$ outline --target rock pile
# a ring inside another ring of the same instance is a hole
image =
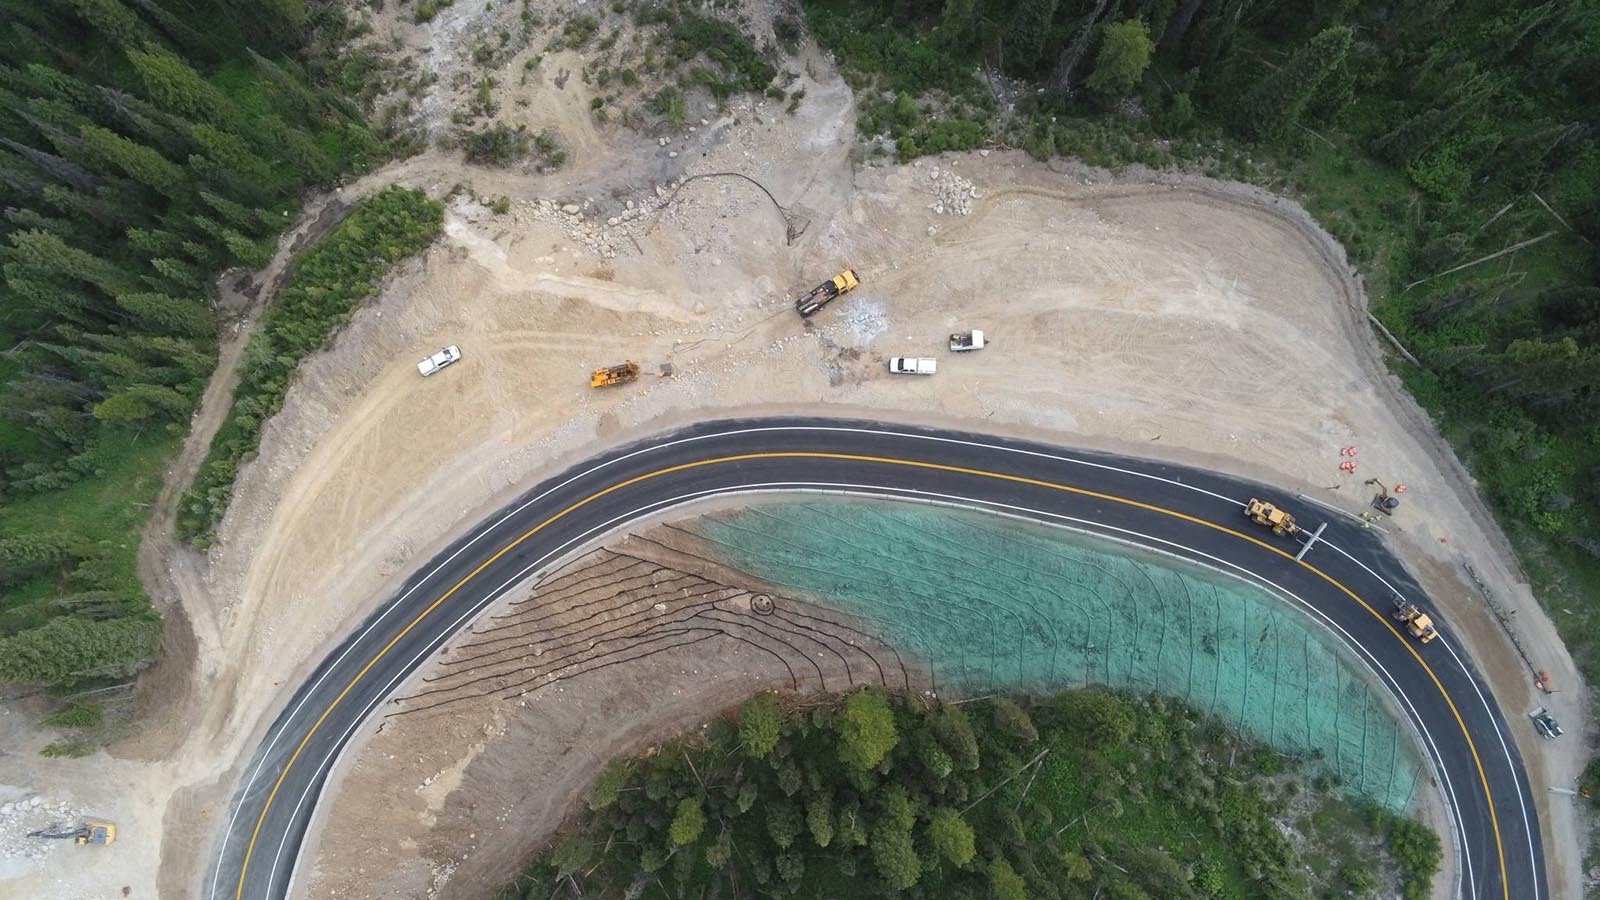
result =
[[[973,200],[977,198],[977,191],[971,182],[949,171],[942,171],[936,167],[929,171],[929,180],[933,183],[935,199],[930,208],[938,215],[959,215],[964,216],[970,214]]]
[[[30,832],[55,826],[72,827],[78,825],[81,814],[64,802],[54,802],[38,795],[33,795],[0,804],[0,870],[4,870],[3,861],[8,860],[30,863],[39,861],[52,852],[57,845],[71,841],[47,840],[26,837]]]
[[[569,238],[584,245],[592,254],[607,259],[615,258],[628,236],[636,234],[635,229],[642,227],[644,217],[663,203],[674,184],[657,188],[653,194],[645,194],[639,201],[627,200],[625,208],[602,221],[590,205],[570,202],[564,204],[548,199],[541,199],[530,205],[534,219],[560,225]]]

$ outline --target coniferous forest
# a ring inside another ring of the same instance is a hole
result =
[[[66,684],[122,677],[150,662],[159,641],[159,624],[132,570],[144,514],[216,360],[216,274],[233,266],[257,268],[269,260],[277,235],[297,212],[301,190],[378,161],[384,149],[365,127],[360,107],[319,86],[335,72],[305,66],[332,55],[315,49],[342,28],[342,14],[294,0],[2,0],[0,9],[0,391],[0,679]]]
[[[1402,895],[1407,900],[1430,898],[1443,851],[1436,835],[1415,821],[1340,799],[1332,781],[1182,705],[1159,697],[1133,698],[1090,688],[1031,698],[983,698],[953,704],[868,690],[840,697],[804,699],[761,694],[738,711],[637,756],[612,759],[588,791],[586,809],[498,896],[503,900],[570,900],[581,897],[884,897],[1019,900],[1303,900]],[[1298,833],[1279,828],[1280,820],[1294,820]]]

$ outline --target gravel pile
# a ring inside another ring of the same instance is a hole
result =
[[[581,203],[541,199],[525,205],[534,220],[558,224],[570,239],[583,244],[592,254],[607,259],[615,258],[630,236],[636,236],[641,233],[648,215],[664,205],[677,185],[675,181],[655,187],[653,192],[645,192],[635,199],[626,200],[624,208],[607,217],[594,206],[592,199]]]

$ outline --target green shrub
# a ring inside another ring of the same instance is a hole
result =
[[[503,123],[497,123],[493,126],[477,130],[462,130],[457,133],[454,142],[464,150],[466,162],[473,164],[504,167],[528,155],[531,141],[525,126],[509,127]]]
[[[100,725],[104,717],[104,709],[99,703],[87,700],[75,700],[44,720],[44,724],[52,727],[69,728],[92,728]]]
[[[1432,895],[1432,883],[1439,870],[1443,855],[1440,839],[1433,831],[1415,820],[1395,818],[1389,828],[1388,841],[1390,852],[1403,874],[1402,893],[1405,900],[1425,900]]]
[[[54,741],[39,750],[40,755],[51,758],[80,758],[92,755],[99,749],[98,745],[88,740],[74,738]]]
[[[658,90],[650,100],[648,108],[655,114],[664,116],[671,127],[676,130],[684,128],[686,116],[686,101],[681,90],[677,86],[669,85]]]
[[[413,21],[417,24],[422,24],[432,21],[437,15],[439,11],[452,5],[455,0],[418,0],[413,16]]]

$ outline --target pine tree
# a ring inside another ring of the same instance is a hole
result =
[[[13,248],[7,255],[30,270],[56,278],[81,280],[95,285],[109,295],[136,290],[136,286],[127,272],[114,263],[74,247],[69,246],[56,235],[39,231],[25,231],[12,234],[10,238]]]
[[[242,118],[233,102],[217,88],[205,80],[182,60],[169,52],[161,49],[143,51],[129,48],[126,53],[143,83],[150,98],[160,107],[183,117],[219,127],[232,127]]]
[[[184,199],[191,189],[185,172],[178,166],[167,160],[158,152],[98,126],[86,125],[79,129],[85,148],[105,165],[113,168],[175,200]]]
[[[33,532],[0,538],[0,584],[12,583],[41,571],[58,566],[70,559],[75,541],[72,536],[61,532]]]
[[[179,17],[152,0],[128,0],[153,21],[172,41],[182,52],[185,58],[195,60],[215,61],[219,58],[211,42]]]
[[[324,106],[321,100],[306,84],[303,80],[287,71],[277,63],[248,48],[246,52],[256,68],[274,88],[298,121],[305,123],[312,122]]]
[[[102,115],[106,112],[104,101],[99,92],[82,80],[59,70],[35,63],[29,63],[17,71],[0,67],[0,81],[25,96],[48,98],[63,102],[79,114],[93,118]]]
[[[942,44],[955,52],[963,52],[971,47],[975,34],[977,22],[977,0],[945,0],[939,26],[939,36]]]
[[[1037,72],[1043,60],[1046,43],[1049,37],[1059,0],[1022,0],[1010,18],[1010,28],[1006,32],[1004,48],[1006,67],[1019,75],[1031,76]]]
[[[165,294],[151,292],[122,293],[115,298],[117,305],[137,318],[149,328],[170,334],[196,337],[214,333],[214,324],[210,316],[198,303],[188,300],[180,300]]]
[[[685,798],[678,803],[675,816],[669,828],[669,836],[674,844],[681,847],[695,843],[702,834],[707,819],[699,801],[691,798]]]
[[[974,831],[955,809],[948,807],[941,807],[935,810],[928,827],[929,845],[945,860],[958,867],[964,867],[971,861],[976,852]]]
[[[270,166],[251,150],[249,144],[237,135],[207,124],[199,124],[192,129],[191,134],[205,156],[227,170],[232,178],[266,185],[276,183],[277,179]]]
[[[104,421],[127,422],[147,419],[160,413],[171,419],[176,419],[188,412],[191,407],[190,400],[171,388],[163,385],[135,384],[108,396],[93,408],[94,418]]]
[[[85,169],[58,156],[20,143],[9,138],[0,137],[0,143],[31,162],[42,172],[53,179],[81,191],[91,191],[97,186],[97,179]]]
[[[877,872],[893,890],[902,891],[914,885],[920,878],[922,866],[909,833],[889,823],[880,823],[872,832],[869,848]]]
[[[117,0],[67,0],[68,4],[85,20],[91,25],[94,31],[105,36],[122,49],[135,49],[158,43],[157,35],[135,15]]]
[[[764,759],[773,749],[779,740],[782,712],[775,694],[765,693],[747,702],[741,710],[739,734],[744,753],[752,759]]]
[[[932,730],[939,743],[950,755],[955,762],[956,768],[962,771],[976,771],[980,765],[980,758],[976,735],[966,714],[960,707],[945,705],[932,717]]]
[[[1457,90],[1450,102],[1442,107],[1432,105],[1407,119],[1372,142],[1371,148],[1374,153],[1398,166],[1404,166],[1436,147],[1452,135],[1467,116],[1480,110],[1488,97],[1488,89],[1484,80],[1480,78],[1469,82]]]
[[[182,289],[200,291],[204,289],[206,283],[191,263],[176,258],[166,257],[160,257],[151,259],[151,266],[170,284]]]
[[[105,99],[108,110],[114,120],[123,124],[131,131],[169,158],[186,158],[195,147],[188,137],[189,125],[180,118],[157,108],[134,95],[108,86],[101,86],[100,90]]]
[[[794,804],[786,799],[781,799],[766,802],[766,823],[768,835],[779,848],[785,849],[791,846],[804,827],[802,816]]]
[[[1242,132],[1257,139],[1280,139],[1292,129],[1326,77],[1343,62],[1352,42],[1352,30],[1343,26],[1336,26],[1318,33],[1292,57],[1282,70],[1269,72],[1239,101],[1233,112],[1234,125]]]
[[[152,662],[160,640],[160,625],[152,619],[132,618],[94,621],[72,617],[60,617],[12,636],[0,637],[0,681],[63,685],[91,677],[115,677],[132,675]]]
[[[839,756],[847,766],[860,770],[874,769],[887,753],[898,744],[899,738],[887,698],[880,692],[868,690],[851,695],[846,702],[841,718]]]
[[[820,848],[827,848],[831,842],[834,834],[831,802],[831,797],[825,792],[810,798],[807,804],[806,817],[807,828],[816,846]]]
[[[231,226],[248,235],[260,235],[274,233],[281,225],[281,220],[264,210],[248,207],[211,192],[202,190],[200,194],[202,200],[220,215]]]
[[[1089,92],[1105,104],[1111,105],[1128,95],[1137,84],[1150,63],[1153,46],[1147,27],[1141,19],[1130,19],[1125,21],[1108,25],[1103,29],[1101,45],[1093,70],[1085,84]]]
[[[1027,900],[1027,890],[1025,881],[1004,858],[991,861],[987,869],[992,900]]]

